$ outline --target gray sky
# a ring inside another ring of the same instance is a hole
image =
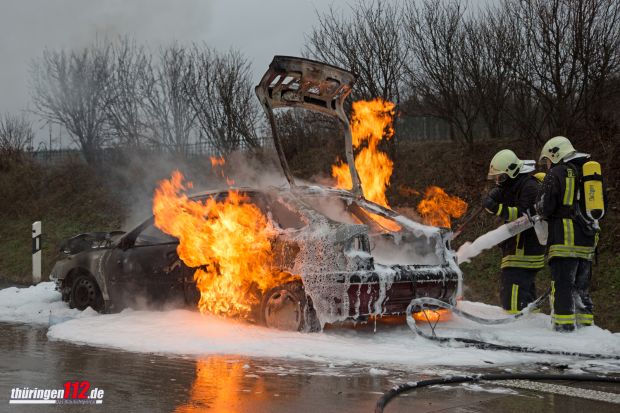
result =
[[[67,49],[85,46],[98,38],[115,38],[128,35],[153,49],[177,41],[182,43],[205,42],[220,50],[236,48],[250,58],[256,82],[263,73],[275,54],[300,55],[304,42],[304,34],[309,32],[317,20],[315,10],[325,11],[332,5],[346,13],[358,0],[113,0],[0,0],[0,113],[21,111],[30,108],[29,69],[32,60],[42,55],[43,49]],[[468,0],[469,5],[475,7],[495,0]],[[47,129],[36,133],[42,139],[46,139]],[[42,125],[37,123],[35,129]]]
[[[304,33],[308,33],[316,20],[315,9],[326,10],[335,0],[0,0],[0,112],[16,112],[27,107],[30,99],[29,88],[29,65],[33,58],[40,56],[45,47],[53,49],[70,48],[84,46],[99,37],[115,38],[120,35],[129,35],[153,48],[176,40],[182,42],[205,41],[210,45],[223,50],[233,47],[239,49],[251,60],[256,79],[265,71],[274,54],[299,55],[304,41]]]

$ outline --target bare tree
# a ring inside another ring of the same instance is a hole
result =
[[[106,133],[107,109],[111,100],[111,79],[113,68],[109,44],[96,44],[78,51],[44,51],[43,56],[33,64],[32,75],[32,97],[37,113],[49,122],[60,124],[65,128],[82,151],[89,164],[96,160],[97,151],[104,146],[108,137]]]
[[[616,0],[511,0],[506,3],[506,11],[512,22],[512,29],[520,35],[524,54],[513,67],[519,81],[533,92],[539,102],[546,129],[543,134],[572,134],[580,124],[588,123],[593,109],[609,98],[606,86],[611,75],[617,74],[620,64],[620,3]],[[536,138],[541,139],[540,133]]]
[[[385,2],[377,0],[365,0],[350,6],[351,17],[345,17],[332,8],[326,13],[317,13],[318,24],[306,38],[305,55],[324,62],[349,69],[359,76],[352,100],[380,98],[400,104],[403,84],[404,65],[408,57],[408,49],[404,46],[401,29],[402,23],[402,8],[400,2]]]
[[[232,50],[226,53],[220,53],[205,46],[195,45],[192,52],[191,62],[191,75],[186,78],[185,91],[199,123],[201,132],[215,148],[217,148],[223,155],[243,146],[252,147],[258,147],[260,143],[257,134],[260,112],[255,99],[250,72],[250,66],[246,58],[236,51]]]
[[[139,147],[144,141],[148,134],[144,110],[144,97],[141,92],[140,83],[146,76],[146,71],[150,63],[150,57],[142,47],[138,47],[130,38],[122,38],[113,46],[112,54],[114,61],[114,68],[111,78],[112,95],[110,103],[107,108],[107,114],[110,132],[120,145],[132,147]]]
[[[14,158],[20,155],[28,145],[31,145],[34,135],[31,122],[27,120],[24,115],[13,115],[7,113],[0,117],[0,159]]]
[[[461,51],[462,75],[471,93],[470,100],[479,107],[481,119],[485,124],[490,138],[504,137],[505,129],[507,107],[510,103],[515,77],[512,68],[516,59],[520,59],[520,46],[518,42],[518,35],[510,30],[507,16],[499,9],[491,6],[487,9],[481,10],[464,22],[465,40]]]
[[[143,101],[143,107],[153,142],[163,146],[176,153],[183,155],[187,152],[195,122],[196,115],[192,109],[184,89],[190,75],[190,53],[183,47],[175,44],[161,50],[159,61],[155,63],[151,62],[147,64],[139,83],[140,91]]]
[[[424,0],[420,4],[410,3],[405,10],[405,33],[407,44],[411,51],[412,58],[407,67],[407,80],[411,93],[410,99],[411,105],[418,114],[439,118],[449,123],[451,139],[472,145],[474,137],[474,128],[480,108],[476,101],[472,99],[474,85],[464,71],[464,50],[467,43],[467,38],[464,23],[464,8],[458,1],[446,1]]]

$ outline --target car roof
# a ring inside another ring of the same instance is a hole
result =
[[[423,224],[405,217],[393,210],[377,204],[362,197],[358,197],[348,190],[316,185],[300,186],[290,187],[284,186],[278,187],[270,186],[265,188],[249,187],[230,187],[210,190],[194,194],[190,198],[195,199],[199,199],[230,191],[272,193],[282,194],[294,198],[301,196],[336,196],[358,201],[369,207],[376,213],[382,213],[396,220],[401,224],[412,229],[416,228],[426,233],[439,231],[440,232],[448,232],[449,228],[436,227]]]
[[[296,186],[294,189],[289,187],[279,187],[271,186],[260,188],[256,187],[238,186],[232,186],[221,188],[207,190],[194,193],[189,196],[190,199],[199,199],[231,191],[248,192],[275,193],[284,193],[310,195],[319,195],[324,194],[337,195],[349,198],[356,198],[354,194],[347,190],[317,185],[309,185],[307,186]]]

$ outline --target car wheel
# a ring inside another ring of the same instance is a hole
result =
[[[184,294],[185,302],[188,307],[195,308],[197,307],[200,300],[201,296],[200,292],[194,282],[188,282],[184,284]]]
[[[88,306],[99,312],[103,311],[103,298],[98,286],[94,279],[92,277],[85,275],[79,275],[74,279],[70,294],[69,305],[70,303],[70,308],[76,308],[80,310],[85,310]]]
[[[302,282],[295,281],[273,288],[263,295],[260,314],[264,325],[268,327],[282,330],[295,331],[306,331],[311,332],[320,331],[320,324],[311,303],[306,295]]]

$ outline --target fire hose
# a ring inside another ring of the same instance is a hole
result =
[[[550,350],[514,345],[505,345],[486,342],[479,340],[461,337],[440,337],[435,334],[435,327],[438,320],[433,324],[427,319],[428,323],[432,330],[432,334],[427,334],[418,327],[412,315],[413,311],[416,307],[423,309],[426,305],[430,305],[450,309],[453,313],[475,322],[486,325],[493,325],[504,324],[516,321],[540,306],[544,300],[551,292],[548,291],[533,302],[520,312],[511,316],[499,319],[488,319],[473,315],[455,307],[454,305],[432,298],[425,297],[412,300],[407,309],[407,316],[406,320],[409,327],[414,333],[424,338],[442,343],[449,343],[458,342],[469,346],[487,350],[497,350],[543,354],[575,357],[591,359],[597,359],[620,360],[620,356],[614,355],[593,354],[577,352]]]
[[[459,342],[469,346],[482,349],[514,351],[587,358],[598,358],[619,360],[620,356],[593,354],[547,350],[513,345],[509,346],[472,339],[456,337],[457,338],[437,337],[432,325],[432,334],[428,334],[419,329],[412,315],[413,308],[423,308],[427,305],[449,309],[454,313],[469,320],[488,325],[495,325],[513,322],[539,307],[551,292],[548,291],[521,311],[514,315],[499,319],[488,319],[471,314],[443,301],[426,297],[412,300],[407,309],[407,323],[414,333],[424,338],[442,343]],[[506,373],[502,374],[480,374],[464,376],[449,376],[426,380],[406,383],[395,386],[383,394],[377,401],[374,413],[382,413],[389,402],[401,393],[434,385],[456,384],[470,382],[518,380],[543,381],[568,381],[591,382],[620,383],[620,377],[613,377],[583,374],[553,374],[531,373]]]
[[[552,374],[530,373],[510,373],[508,374],[480,374],[465,376],[448,376],[439,378],[407,383],[396,386],[386,392],[378,399],[375,409],[375,413],[382,413],[389,402],[398,395],[404,392],[434,385],[451,384],[456,384],[468,382],[493,381],[515,380],[552,381],[568,381],[591,382],[620,383],[620,377],[612,377],[595,375],[577,374]]]

